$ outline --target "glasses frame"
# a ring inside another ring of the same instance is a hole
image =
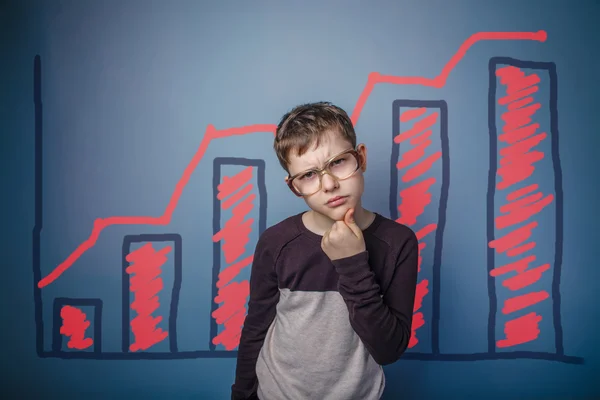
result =
[[[285,179],[285,181],[290,190],[298,197],[310,196],[318,192],[322,189],[322,178],[324,174],[328,174],[337,181],[341,181],[351,178],[362,166],[361,154],[358,151],[358,146],[355,148],[351,148],[343,151],[329,158],[324,164],[324,168],[314,168],[308,169],[291,176],[288,175]],[[327,171],[329,164],[339,157],[348,153],[352,154],[355,158],[357,162],[357,166],[355,170],[345,178],[341,179],[332,174]],[[302,194],[298,192],[292,183],[295,178],[310,171],[314,171],[318,174],[319,182],[319,188],[311,194]]]

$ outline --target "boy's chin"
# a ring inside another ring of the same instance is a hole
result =
[[[344,205],[337,207],[333,209],[326,209],[321,211],[322,214],[335,221],[340,221],[344,220],[345,215],[348,210],[353,206],[351,205],[344,204]]]

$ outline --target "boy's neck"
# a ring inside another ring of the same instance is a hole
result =
[[[302,220],[307,229],[321,236],[335,223],[335,221],[326,216],[311,209],[303,215]],[[374,213],[366,209],[361,206],[357,206],[355,210],[354,217],[357,224],[364,231],[373,221],[375,217]]]

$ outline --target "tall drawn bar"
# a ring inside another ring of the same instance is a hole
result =
[[[419,241],[419,272],[414,309],[411,339],[409,345],[409,352],[439,354],[440,280],[441,256],[449,183],[449,156],[447,114],[447,104],[443,101],[397,100],[393,102],[393,140],[391,161],[390,212],[391,218],[414,229]]]
[[[558,148],[557,109],[557,80],[556,69],[553,63],[523,61],[510,58],[491,58],[489,66],[490,91],[489,99],[490,162],[487,205],[488,265],[488,282],[490,309],[488,328],[488,352],[530,352],[534,354],[551,353],[564,356],[561,321],[559,285],[562,259],[563,210],[562,177]]]
[[[256,159],[236,158],[214,158],[213,170],[213,268],[209,350],[214,351],[224,351],[235,356],[247,310],[250,272],[256,242],[266,227],[267,198],[265,176],[265,161]]]
[[[132,359],[138,354],[147,352],[169,354],[178,353],[177,338],[177,313],[182,277],[182,240],[179,234],[144,234],[125,236],[122,249],[122,352],[131,353]]]

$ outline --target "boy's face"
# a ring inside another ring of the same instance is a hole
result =
[[[321,189],[314,194],[303,197],[308,206],[313,210],[335,221],[342,220],[348,209],[361,206],[361,199],[364,189],[364,178],[363,173],[366,167],[366,148],[362,143],[357,149],[362,163],[357,171],[347,179],[338,180],[326,173],[322,174]],[[307,152],[300,156],[290,153],[288,168],[290,176],[315,168],[323,168],[326,162],[334,156],[348,149],[352,149],[352,145],[335,132],[328,132],[321,140],[318,147],[311,147]],[[338,197],[343,197],[343,199],[332,203],[331,200]]]

